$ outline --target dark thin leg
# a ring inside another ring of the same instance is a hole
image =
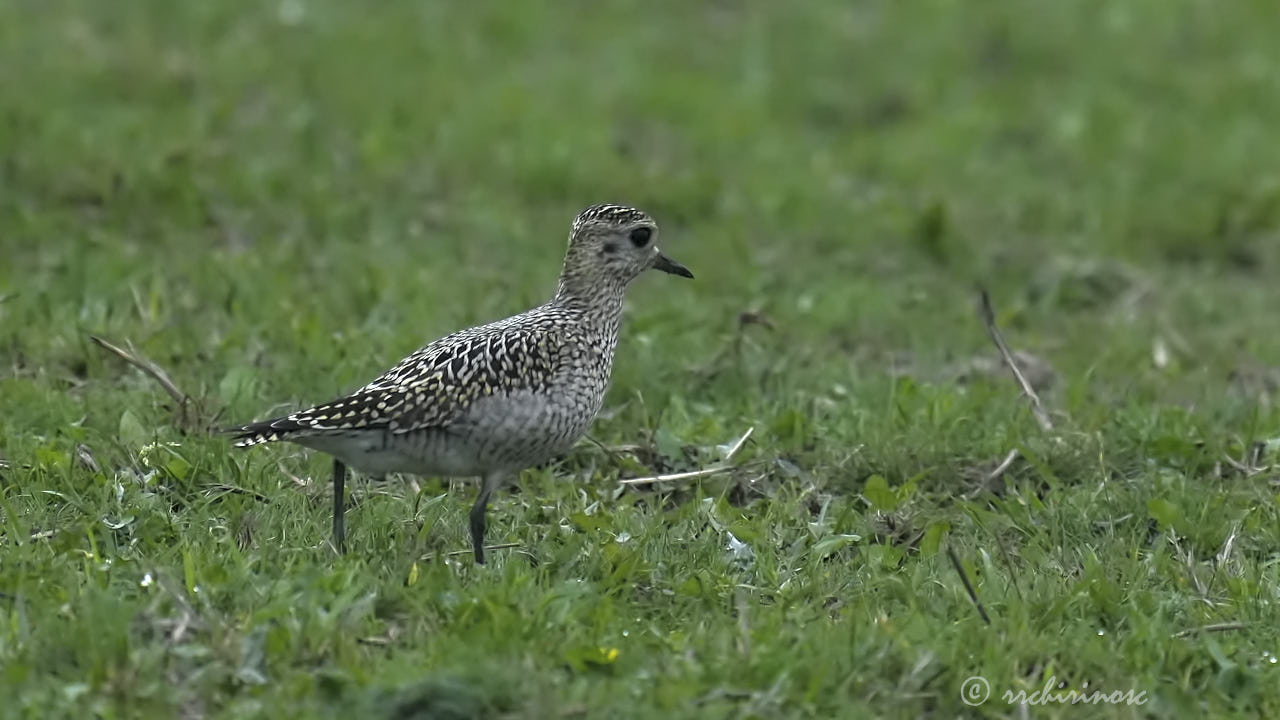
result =
[[[470,527],[476,564],[485,564],[484,549],[484,538],[486,530],[486,515],[487,503],[494,488],[487,482],[483,480],[477,499],[470,513]]]
[[[335,458],[333,468],[334,511],[333,524],[333,538],[335,547],[339,553],[345,553],[345,489],[346,467],[343,462]]]

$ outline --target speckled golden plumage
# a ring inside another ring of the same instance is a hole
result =
[[[483,561],[484,512],[489,497],[500,484],[521,469],[542,462],[568,449],[586,430],[600,408],[610,375],[626,287],[639,273],[651,268],[692,278],[690,271],[658,252],[656,223],[641,211],[621,205],[595,205],[584,210],[574,221],[556,295],[547,303],[519,315],[445,336],[414,352],[378,378],[345,397],[289,415],[236,428],[238,448],[285,439],[335,456],[335,542],[341,549],[344,538],[342,488],[346,465],[377,475],[392,472],[482,477],[482,486],[470,519],[477,563]]]

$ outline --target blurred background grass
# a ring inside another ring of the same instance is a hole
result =
[[[1213,345],[1265,335],[1265,294],[1235,292],[1235,278],[1265,279],[1280,196],[1269,118],[1277,114],[1268,6],[1258,2],[1220,13],[1211,3],[997,3],[977,13],[964,3],[811,3],[784,9],[763,2],[460,7],[445,3],[385,3],[369,8],[336,4],[15,3],[4,26],[6,240],[10,284],[50,290],[49,302],[17,304],[54,330],[80,323],[110,333],[139,294],[166,297],[151,321],[196,339],[264,327],[273,349],[294,340],[281,318],[360,334],[358,361],[393,359],[422,337],[539,301],[548,293],[567,219],[587,203],[609,198],[646,207],[662,220],[671,250],[702,268],[705,283],[639,295],[642,315],[682,313],[671,348],[693,348],[728,322],[725,309],[764,309],[792,336],[817,349],[833,342],[935,355],[971,349],[930,340],[970,315],[971,285],[986,282],[1008,310],[1073,311],[1130,280],[1122,263],[1160,292],[1155,313],[1209,326],[1229,312],[1233,325]],[[1030,317],[1033,331],[1070,334],[1071,329]],[[1095,342],[1088,358],[1127,352]],[[77,334],[53,332],[43,341],[69,343]]]
[[[1257,587],[1274,593],[1275,505],[1268,480],[1256,480],[1214,506],[1215,462],[1280,432],[1276,270],[1280,259],[1280,151],[1273,120],[1280,115],[1280,14],[1271,2],[825,2],[587,3],[89,2],[14,0],[0,7],[0,413],[10,533],[57,528],[69,537],[55,554],[27,544],[0,572],[7,593],[70,603],[87,572],[64,553],[88,548],[97,516],[141,514],[128,498],[111,499],[113,468],[139,467],[138,444],[151,438],[181,442],[191,484],[234,481],[284,494],[277,454],[230,457],[221,441],[180,436],[155,385],[89,345],[88,333],[132,342],[227,422],[251,419],[352,388],[433,336],[527,308],[551,294],[570,218],[591,202],[633,203],[659,218],[666,250],[698,274],[691,284],[644,277],[633,290],[613,390],[595,436],[608,443],[654,444],[657,470],[698,465],[682,448],[713,448],[752,426],[772,484],[808,483],[850,505],[851,530],[866,531],[879,515],[855,498],[871,473],[922,486],[918,512],[980,546],[964,481],[1017,445],[1043,460],[1015,467],[1010,482],[1079,488],[1081,503],[1054,496],[1078,516],[1052,514],[1045,543],[1070,556],[1104,506],[1090,487],[1117,472],[1133,485],[1134,512],[1145,519],[1152,494],[1172,501],[1151,516],[1177,526],[1209,557],[1245,523]],[[989,287],[1010,340],[1046,363],[1046,394],[1068,442],[1040,438],[998,366],[987,383],[971,368],[991,350],[972,309],[976,283]],[[189,557],[218,557],[227,543],[200,534],[253,513],[251,501],[173,515],[168,530],[115,529],[116,560],[179,572]],[[458,545],[465,493],[454,493],[439,526],[405,529],[406,503],[375,504],[356,524],[386,594],[405,568],[377,566],[379,553],[421,542]],[[310,549],[305,571],[243,548],[240,583],[284,572],[321,573],[324,508],[299,502],[260,520],[259,535]],[[886,713],[898,670],[859,665],[849,681],[811,679],[825,700],[786,685],[777,703],[724,710],[765,716],[793,703],[819,715],[854,701]],[[575,491],[539,474],[529,489],[555,512],[522,496],[505,521],[537,553]],[[55,625],[9,634],[9,654],[49,680],[13,679],[33,699],[57,685]],[[1097,666],[1154,682],[1209,661],[1195,655],[1169,671],[1146,669],[1172,628],[1152,619],[1148,656],[1100,647]],[[772,518],[807,506],[784,489],[744,506],[760,532],[804,532],[810,517]],[[87,603],[128,627],[144,601],[133,580]],[[946,639],[946,681],[926,691],[955,702],[950,673],[963,677],[964,635]],[[606,495],[620,470],[592,455],[579,481]],[[925,638],[971,613],[955,594],[919,630]],[[548,581],[527,568],[493,580],[489,590],[518,605],[518,591],[499,583]],[[892,601],[885,596],[842,618],[855,635]],[[711,654],[736,623],[729,606],[710,624]],[[80,502],[54,506],[39,488],[88,488]],[[714,679],[663,695],[668,706],[718,688]],[[77,444],[93,448],[103,473],[68,460]],[[239,694],[221,687],[195,691],[207,709]],[[333,661],[348,670],[370,660],[348,643]],[[635,667],[622,692],[659,693]],[[557,685],[535,654],[527,683]],[[697,500],[677,494],[678,522],[693,522]],[[287,466],[304,475],[322,462],[290,453]],[[643,507],[632,519],[637,534],[663,516]],[[480,592],[446,572],[440,592]],[[82,664],[109,666],[128,656],[109,649]],[[459,628],[449,642],[497,652]],[[218,607],[233,616],[259,606],[243,597]],[[262,708],[306,692],[281,686]],[[408,650],[444,662],[411,633]],[[1131,551],[1140,532],[1099,555]],[[780,650],[779,665],[812,667]],[[759,668],[762,693],[779,677]],[[296,657],[279,676],[306,671]],[[127,682],[116,699],[143,696]],[[568,562],[563,577],[591,574]],[[100,679],[90,695],[112,698]]]

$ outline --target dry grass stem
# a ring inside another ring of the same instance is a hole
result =
[[[987,481],[992,481],[1001,477],[1009,468],[1019,455],[1019,451],[1015,448],[1008,453],[1002,460],[987,476]]]
[[[502,543],[500,544],[488,545],[484,546],[484,551],[501,550],[520,547],[521,543]],[[474,554],[474,549],[462,549],[445,553],[445,557],[451,557]],[[431,556],[424,556],[420,559],[429,560]]]
[[[622,480],[620,484],[626,486],[635,486],[682,480],[692,479],[712,476],[724,473],[736,468],[732,465],[717,465],[698,470]]]
[[[733,456],[741,449],[752,434],[754,430],[754,426],[748,428],[742,436],[738,438],[730,449],[729,449],[724,458],[726,462],[732,459]]]
[[[741,466],[730,464],[732,459],[741,449],[754,431],[754,427],[749,427],[734,443],[726,453],[723,462],[709,467],[697,470],[621,480],[620,485],[625,486],[636,486],[713,476],[734,470]]]
[[[1224,632],[1248,629],[1249,624],[1236,622],[1225,622],[1205,625],[1187,629],[1173,634],[1171,638],[1180,638],[1203,633]]]
[[[995,321],[995,315],[991,302],[989,294],[986,289],[979,287],[980,301],[979,308],[981,318],[992,340],[996,346],[1006,364],[1012,372],[1023,393],[1031,402],[1033,413],[1042,429],[1046,431],[1053,431],[1053,424],[1038,395],[1028,381],[1015,360],[1004,339]]]
[[[132,350],[127,350],[99,337],[90,335],[89,339],[97,345],[125,361],[153,379],[167,392],[177,405],[180,418],[185,421],[191,398],[186,393],[179,389],[165,371],[153,362]]]

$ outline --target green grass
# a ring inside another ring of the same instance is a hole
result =
[[[1280,713],[1280,499],[1273,470],[1245,471],[1228,462],[1280,463],[1280,169],[1277,11],[1267,2],[1041,2],[587,3],[89,2],[13,0],[0,8],[0,473],[0,717],[334,717],[403,718],[1019,716],[999,695],[1045,686],[1146,692],[1145,706],[1028,707],[1034,716],[1273,716]],[[326,459],[286,446],[240,453],[202,427],[260,418],[353,388],[432,337],[529,307],[551,293],[569,220],[584,204],[635,203],[660,219],[666,251],[695,270],[696,282],[645,276],[633,287],[612,389],[591,435],[614,452],[586,442],[491,504],[490,541],[519,543],[477,568],[464,556],[470,485],[434,479],[357,491],[346,557],[330,549]],[[973,370],[995,354],[974,309],[976,284],[989,288],[1009,344],[1048,363],[1053,431],[1041,431],[1006,372]],[[89,334],[136,346],[199,403],[184,421],[156,383],[89,342]],[[750,426],[756,429],[730,474],[619,492],[618,479],[707,467]],[[960,702],[963,680],[987,677],[994,697],[975,711]],[[948,558],[952,548],[990,616],[986,626]],[[984,478],[1012,448],[1020,456],[997,481]]]

